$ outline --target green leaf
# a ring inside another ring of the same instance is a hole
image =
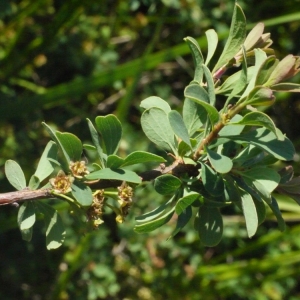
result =
[[[227,64],[234,56],[236,54],[237,54],[241,47],[245,39],[246,35],[246,20],[243,12],[241,8],[238,4],[235,4],[235,8],[233,14],[230,30],[228,39],[226,43],[223,51],[212,73],[214,73],[220,68]]]
[[[188,145],[191,147],[190,139],[189,136],[188,131],[181,116],[177,111],[173,110],[171,111],[170,111],[168,115],[169,121],[174,133],[182,140]]]
[[[148,152],[142,151],[135,151],[128,155],[124,160],[124,161],[121,166],[123,167],[126,166],[142,163],[154,162],[161,163],[166,162],[166,160],[162,157]]]
[[[79,181],[75,180],[71,187],[72,189],[71,193],[78,203],[82,205],[83,206],[89,206],[92,204],[93,198],[92,192],[90,188],[85,184]]]
[[[265,203],[263,201],[259,201],[255,199],[257,198],[253,198],[253,199],[256,209],[258,220],[258,225],[262,224],[264,221],[266,216],[266,212]]]
[[[30,190],[34,190],[38,189],[39,185],[40,185],[40,181],[38,177],[34,175],[32,175],[29,181],[29,182],[28,186]]]
[[[31,227],[28,229],[21,230],[22,239],[29,242],[32,239],[33,227]]]
[[[239,189],[239,190],[241,198],[241,202],[242,208],[246,223],[246,227],[248,235],[249,239],[250,238],[256,233],[258,226],[258,218],[255,204],[254,203],[252,196],[244,190],[240,188]]]
[[[201,128],[202,125],[206,122],[207,118],[207,113],[204,107],[200,105],[196,102],[187,98],[185,98],[183,108],[183,119],[189,134],[191,136],[197,131]]]
[[[154,107],[162,109],[167,115],[171,110],[171,109],[168,103],[164,100],[158,97],[154,96],[151,96],[145,99],[141,102],[140,107],[144,108],[145,109],[149,109]]]
[[[218,122],[219,118],[219,114],[216,108],[208,103],[210,99],[205,89],[202,87],[196,84],[190,84],[185,88],[184,92],[184,96],[194,101],[200,105],[203,106],[207,113],[212,125],[213,125]]]
[[[55,134],[61,145],[67,161],[71,161],[75,162],[76,161],[80,161],[83,148],[80,139],[76,136],[70,133],[62,133],[57,131]]]
[[[205,62],[206,67],[207,66],[214,54],[218,44],[218,36],[215,30],[211,29],[210,29],[205,32],[208,44],[207,47],[207,54]]]
[[[224,194],[224,183],[222,177],[217,174],[213,169],[206,164],[201,163],[201,176],[204,187],[207,192],[211,195],[215,197],[216,197],[220,196]]]
[[[286,227],[286,226],[285,222],[283,218],[277,202],[275,198],[273,197],[272,196],[272,201],[269,203],[267,203],[273,212],[277,220],[280,231],[285,231]]]
[[[53,173],[54,169],[54,167],[53,163],[49,160],[50,158],[55,159],[57,158],[57,154],[58,148],[56,144],[52,141],[49,141],[44,150],[39,162],[36,170],[34,174],[39,180],[41,182]]]
[[[105,168],[91,173],[85,176],[86,180],[91,180],[106,179],[111,180],[118,180],[135,183],[141,183],[141,178],[134,172],[128,170],[120,169],[115,169]]]
[[[66,169],[70,168],[69,167],[70,158],[68,154],[61,143],[59,139],[57,138],[56,133],[51,127],[46,124],[47,123],[42,122],[42,124],[45,128],[48,133],[52,139],[56,143],[63,155],[64,159],[63,163],[63,167]],[[56,159],[52,157],[48,159],[50,160],[48,161],[53,162],[53,160],[57,160]]]
[[[230,123],[227,123],[226,126],[223,127],[219,133],[220,138],[221,137],[226,136],[233,136],[241,134],[245,127],[244,125],[230,125]],[[237,114],[231,120],[231,122],[237,123],[238,122],[242,119],[242,116]]]
[[[185,40],[183,41],[187,42],[190,49],[192,53],[193,58],[195,67],[195,71],[194,80],[195,82],[200,83],[202,82],[203,72],[203,70],[202,65],[204,61],[202,53],[197,41],[193,38],[191,37],[187,37],[183,39]]]
[[[32,201],[27,201],[21,205],[18,212],[18,216],[17,218],[20,230],[22,231],[30,228],[33,226],[36,220],[35,209],[35,207]]]
[[[179,215],[185,211],[191,204],[199,198],[199,194],[194,192],[191,193],[179,199],[177,203],[176,202],[175,211],[178,216]]]
[[[165,175],[158,176],[154,181],[154,187],[157,193],[164,195],[172,194],[176,192],[178,190],[182,183],[180,179],[174,176],[169,174],[165,174]]]
[[[123,159],[116,155],[109,155],[107,158],[107,167],[110,168],[118,168],[122,166],[123,163],[124,165],[124,159]]]
[[[262,126],[268,129],[272,132],[277,135],[276,128],[275,124],[274,123],[270,117],[264,113],[259,111],[254,111],[256,112],[251,112],[245,115],[240,121],[236,122],[231,122],[228,124],[235,124],[251,126]]]
[[[203,69],[206,80],[207,87],[209,99],[209,103],[213,106],[215,106],[216,99],[215,94],[215,86],[214,81],[212,75],[210,71],[207,67],[208,66],[203,65]]]
[[[113,154],[117,151],[118,147],[122,134],[122,126],[120,122],[117,118],[116,116],[109,114],[111,115],[103,116],[99,116],[95,118],[96,127],[100,134],[103,139],[107,155]]]
[[[246,142],[254,145],[266,151],[275,157],[280,160],[288,160],[286,161],[292,160],[294,155],[295,151],[294,147],[290,140],[286,137],[283,141],[277,139],[276,135],[268,130],[264,128],[260,128],[248,132],[244,134],[236,136],[228,136],[228,138],[234,140],[238,143],[242,143],[242,144]]]
[[[142,128],[147,137],[160,148],[173,152],[175,154],[177,154],[177,144],[175,141],[175,137],[172,129],[169,122],[167,114],[161,109],[157,108],[152,108],[144,111],[141,118],[141,122]]]
[[[195,220],[195,229],[198,231],[201,243],[208,247],[214,247],[219,243],[222,238],[223,232],[223,222],[222,217],[218,208],[202,206],[199,209],[198,215]]]
[[[44,219],[46,227],[46,245],[48,250],[55,249],[61,246],[64,241],[65,237],[65,230],[61,219],[57,211],[51,207],[52,206],[46,204],[39,201],[37,204],[38,208],[43,215],[44,215]]]
[[[206,148],[209,160],[213,168],[219,173],[227,173],[231,170],[233,165],[232,160],[228,157],[218,153],[214,151],[212,151],[207,148]]]
[[[168,222],[172,217],[174,213],[175,207],[174,207],[168,212],[167,212],[159,217],[159,218],[152,220],[149,222],[138,225],[137,224],[134,228],[134,231],[138,233],[147,233],[152,231],[160,227]]]
[[[7,178],[11,185],[17,189],[17,190],[21,190],[26,188],[26,180],[23,172],[21,168],[18,163],[12,160],[7,160],[5,163],[5,173]]]
[[[95,145],[98,155],[99,158],[101,163],[101,166],[104,167],[105,165],[104,161],[105,161],[102,148],[100,144],[99,135],[97,131],[92,123],[88,118],[87,120],[89,129],[94,146]]]
[[[258,166],[244,171],[240,173],[244,181],[250,186],[254,186],[267,202],[271,198],[271,194],[278,185],[280,181],[280,175],[274,170],[267,167],[262,166]]]
[[[167,240],[168,240],[173,237],[184,228],[184,226],[188,223],[192,216],[192,208],[189,206],[179,215],[177,220],[176,227],[170,236]]]
[[[171,203],[176,200],[176,198],[174,195],[171,199],[161,205],[150,212],[144,214],[135,218],[136,222],[139,223],[145,223],[153,220],[164,214],[164,213],[168,207],[169,208]]]

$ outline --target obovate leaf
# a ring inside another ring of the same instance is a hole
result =
[[[196,102],[187,98],[185,98],[183,108],[183,119],[189,134],[191,136],[197,131],[201,128],[202,125],[206,122],[207,118],[207,113],[204,107],[200,105]]]
[[[124,162],[124,159],[123,159],[116,155],[109,155],[107,158],[107,167],[110,168],[117,168],[121,167]]]
[[[135,183],[141,183],[141,179],[136,173],[129,170],[121,169],[115,169],[106,168],[90,173],[84,177],[88,180],[109,179],[107,180],[118,180],[130,182]]]
[[[224,194],[224,185],[222,177],[218,175],[215,171],[206,164],[201,163],[201,177],[205,190],[211,195],[216,197],[220,196]]]
[[[147,137],[160,148],[173,152],[175,154],[177,154],[177,144],[175,141],[175,137],[172,129],[169,122],[167,114],[161,109],[157,108],[152,108],[144,111],[141,118],[141,122],[142,128]]]
[[[233,165],[232,160],[228,157],[206,148],[209,160],[213,168],[219,173],[227,173],[231,170]]]
[[[157,218],[157,219],[152,220],[149,222],[138,225],[137,224],[134,228],[135,232],[140,233],[147,233],[152,231],[160,227],[165,224],[170,220],[174,213],[175,208],[174,206],[171,210]]]
[[[168,103],[164,100],[158,97],[154,96],[151,96],[145,99],[141,102],[140,107],[144,108],[145,109],[149,109],[154,107],[162,109],[167,115],[171,110],[171,109]]]
[[[70,160],[74,162],[80,160],[83,148],[80,139],[76,136],[70,133],[62,133],[57,131],[55,134],[60,143],[60,144],[63,149],[64,154],[68,154],[66,155],[65,155],[67,160],[70,161]]]
[[[294,146],[291,142],[286,136],[284,140],[278,140],[275,134],[267,129],[263,128],[259,128],[248,132],[244,134],[235,136],[228,136],[228,138],[233,140],[239,143],[243,143],[248,142],[246,143],[252,144],[266,151],[271,154],[275,157],[280,160],[288,160],[286,161],[292,160],[295,152]]]
[[[218,36],[215,30],[211,29],[210,29],[205,32],[208,44],[207,45],[207,54],[205,62],[206,67],[207,66],[214,54],[217,47],[218,41]]]
[[[100,134],[103,139],[107,155],[113,154],[117,151],[119,143],[121,139],[122,133],[122,126],[120,122],[116,116],[109,114],[111,115],[103,116],[99,116],[95,118],[96,127]]]
[[[34,224],[36,220],[35,209],[35,207],[32,201],[27,201],[21,205],[18,212],[18,216],[17,218],[20,230],[23,231],[23,230],[31,228]]]
[[[178,216],[179,215],[185,211],[189,206],[199,198],[199,194],[194,192],[191,192],[191,193],[179,199],[177,203],[176,202],[175,211]]]
[[[274,123],[270,117],[264,113],[259,111],[254,111],[256,112],[251,112],[245,115],[240,121],[236,122],[231,122],[228,124],[235,124],[253,126],[262,126],[268,129],[276,135],[277,135],[276,127]]]
[[[275,198],[273,196],[272,199],[271,203],[267,203],[273,212],[277,220],[280,231],[285,231],[286,226],[285,222],[283,218],[277,202]]]
[[[90,188],[85,184],[79,181],[75,180],[71,186],[72,190],[71,192],[73,196],[77,201],[79,203],[83,206],[89,206],[92,204],[93,198],[92,192]]]
[[[201,84],[203,75],[203,70],[202,65],[204,61],[202,53],[199,46],[197,42],[194,38],[190,37],[187,37],[183,39],[187,42],[190,49],[192,53],[193,58],[195,67],[194,81]]]
[[[99,135],[97,131],[92,123],[88,118],[87,120],[89,129],[94,146],[95,145],[98,155],[99,158],[101,163],[101,166],[104,167],[105,165],[104,160],[105,162],[105,160],[99,138]]]
[[[212,207],[203,206],[199,208],[198,215],[195,220],[195,229],[198,231],[201,243],[208,247],[212,247],[218,244],[222,238],[223,232],[223,222],[222,217],[218,208]]]
[[[159,176],[154,180],[154,187],[157,192],[162,195],[166,195],[175,193],[178,190],[182,183],[180,179],[170,174],[167,174]]]
[[[245,39],[246,35],[246,21],[245,16],[241,8],[238,4],[235,4],[232,20],[230,28],[229,36],[224,48],[224,49],[216,65],[214,68],[212,73],[215,73],[217,70],[225,65],[233,58],[235,54],[237,54],[241,47]]]
[[[203,65],[203,69],[206,80],[207,87],[209,99],[209,103],[213,106],[215,106],[215,102],[216,102],[214,81],[211,73],[207,66]]]
[[[191,145],[189,135],[187,129],[181,116],[177,111],[173,110],[171,111],[170,111],[168,115],[169,121],[174,133],[182,140],[188,145],[191,147]]]
[[[123,167],[126,166],[142,163],[154,162],[161,163],[166,162],[166,160],[162,157],[148,152],[142,151],[135,151],[128,155],[124,160],[124,161],[121,166]]]
[[[65,230],[61,219],[57,211],[51,207],[52,206],[46,204],[39,201],[40,202],[36,202],[36,204],[41,213],[44,215],[44,219],[46,227],[46,245],[48,250],[55,249],[61,246],[64,241],[65,237]]]
[[[253,200],[251,195],[244,190],[240,188],[239,189],[239,190],[241,198],[241,202],[242,208],[246,223],[246,230],[247,228],[248,237],[250,238],[256,233],[258,226],[258,218],[257,214],[256,207]]]
[[[23,172],[21,168],[18,163],[12,160],[7,160],[5,163],[5,173],[7,178],[11,185],[17,189],[17,190],[21,190],[26,188],[26,180]]]
[[[271,194],[278,185],[280,181],[280,175],[274,170],[267,167],[262,166],[260,167],[255,167],[241,172],[241,175],[244,181],[250,186],[254,185],[258,192],[263,196],[264,196],[264,200],[268,201],[269,198],[270,200]]]
[[[200,105],[203,106],[207,113],[212,125],[213,125],[218,122],[219,118],[219,114],[216,108],[208,103],[209,101],[209,97],[207,93],[204,88],[199,85],[195,84],[190,84],[185,88],[184,92],[184,96],[194,101]]]
[[[173,237],[184,228],[184,226],[188,223],[192,216],[192,208],[189,206],[179,215],[177,220],[176,227],[170,236],[167,240],[168,240]]]
[[[39,162],[36,170],[34,174],[39,180],[41,182],[46,178],[51,175],[54,170],[54,167],[49,158],[55,159],[56,161],[57,157],[58,146],[52,141],[49,141],[44,150]]]

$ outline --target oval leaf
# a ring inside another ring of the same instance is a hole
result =
[[[135,183],[141,183],[141,178],[134,172],[128,170],[120,169],[114,169],[106,168],[90,173],[84,177],[88,180],[109,179],[107,180],[120,180]]]
[[[231,170],[233,165],[232,160],[228,157],[218,153],[214,151],[212,151],[207,148],[207,152],[209,160],[213,168],[219,173],[227,173]]]
[[[23,203],[19,209],[17,218],[19,226],[21,231],[31,228],[34,224],[36,220],[35,209],[34,205],[33,205],[32,201],[28,201],[28,202]]]
[[[162,109],[167,115],[171,110],[171,109],[168,103],[164,100],[159,97],[153,96],[151,96],[145,99],[141,102],[140,107],[144,108],[145,109],[153,108],[154,107]]]
[[[169,121],[174,133],[188,145],[191,147],[191,145],[188,132],[183,120],[180,114],[177,111],[171,110],[168,115]]]
[[[18,163],[12,160],[7,160],[5,163],[5,173],[7,178],[11,185],[17,189],[17,190],[21,190],[26,188],[26,180],[23,172],[21,168]]]
[[[241,200],[242,208],[246,223],[246,227],[249,238],[250,238],[256,233],[258,225],[258,218],[257,214],[256,207],[253,200],[251,195],[244,190],[243,189],[239,189]]]
[[[120,122],[117,118],[116,116],[109,114],[111,115],[103,116],[99,116],[95,118],[96,127],[99,132],[100,133],[104,143],[107,155],[114,154],[118,148],[119,143],[122,135],[122,126]]]
[[[159,194],[166,195],[175,193],[181,185],[182,184],[181,180],[174,176],[169,174],[165,174],[165,175],[158,176],[154,181],[154,187],[155,189]]]
[[[142,163],[153,162],[162,163],[166,161],[163,157],[147,152],[143,151],[135,151],[137,152],[133,152],[127,156],[121,166],[123,167],[125,166],[137,164]]]
[[[67,160],[70,161],[80,161],[83,148],[80,139],[76,136],[70,133],[62,133],[57,131],[55,134],[61,145],[63,149],[63,152],[67,154],[68,155],[65,155]]]
[[[83,206],[89,206],[92,204],[93,198],[92,192],[90,188],[85,184],[81,182],[77,181],[76,181],[71,185],[72,190],[71,192],[73,196],[77,201],[79,203]]]
[[[172,151],[175,155],[176,153],[177,144],[175,142],[175,137],[172,129],[169,122],[167,114],[161,109],[157,108],[152,108],[144,111],[141,118],[141,122],[142,128],[147,137],[154,143],[159,147],[168,151]]]
[[[152,231],[160,227],[165,224],[170,220],[174,213],[175,208],[174,206],[171,210],[158,218],[149,222],[138,225],[137,224],[134,228],[135,232],[140,233],[147,233]]]
[[[185,197],[180,198],[176,204],[175,209],[176,214],[179,215],[185,211],[191,204],[199,198],[199,194],[193,192],[188,195],[184,196]]]
[[[46,245],[48,250],[55,249],[61,246],[64,241],[65,237],[65,231],[62,220],[56,210],[54,209],[50,206],[46,204],[41,202],[37,202],[38,208],[43,215],[44,215],[44,219],[46,227]]]
[[[222,237],[223,233],[223,220],[218,208],[203,206],[199,208],[199,212],[198,216],[195,220],[195,229],[198,231],[201,243],[208,247],[212,247],[217,245],[220,241]]]
[[[195,84],[190,84],[185,88],[184,92],[184,96],[194,101],[200,105],[203,106],[207,113],[212,125],[213,125],[218,122],[219,118],[219,114],[215,107],[209,104],[209,97],[205,89],[199,85]]]

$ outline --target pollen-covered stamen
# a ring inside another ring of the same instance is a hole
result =
[[[64,175],[66,174],[62,171],[59,171],[59,172],[55,178],[51,178],[49,181],[53,188],[55,193],[65,194],[71,192],[71,186],[74,181],[74,177],[73,177],[70,175]]]
[[[75,162],[71,161],[69,165],[71,171],[74,177],[79,178],[79,179],[84,177],[85,175],[89,174],[89,170],[88,172],[85,161],[77,161]]]
[[[93,200],[92,204],[89,208],[87,212],[87,214],[88,220],[92,222],[94,228],[96,228],[104,222],[102,219],[102,217],[104,210],[105,199],[104,194],[104,190],[97,190],[93,195]]]

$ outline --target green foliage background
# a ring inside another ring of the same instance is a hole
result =
[[[34,171],[37,161],[49,139],[41,124],[42,120],[62,131],[72,132],[84,140],[89,140],[85,118],[94,119],[97,115],[116,114],[125,125],[121,150],[123,156],[135,150],[157,151],[143,136],[140,126],[140,101],[149,96],[155,95],[167,100],[173,108],[181,107],[184,88],[192,79],[192,57],[183,38],[189,35],[197,38],[205,53],[204,31],[212,27],[225,38],[230,24],[234,1],[174,0],[154,1],[142,0],[121,1],[37,0],[1,0],[0,8],[0,192],[12,191],[2,173],[6,159],[16,159],[29,177]],[[257,235],[251,240],[247,239],[242,216],[231,216],[235,211],[225,211],[224,239],[216,248],[203,248],[195,232],[188,227],[172,240],[167,240],[176,221],[170,221],[170,225],[146,235],[139,235],[133,232],[134,218],[164,200],[155,193],[152,186],[139,187],[135,194],[135,203],[125,225],[116,225],[113,215],[107,215],[105,223],[96,231],[89,233],[83,231],[69,214],[65,205],[59,202],[53,203],[60,212],[67,229],[66,243],[56,251],[47,251],[41,225],[34,232],[33,242],[23,242],[16,221],[17,209],[13,207],[0,207],[0,271],[0,299],[234,299],[299,299],[300,242],[298,238],[300,230],[299,219],[300,207],[281,198],[280,204],[289,225],[284,235],[278,231],[276,222],[270,218],[260,227]],[[274,42],[273,47],[282,59],[288,52],[299,56],[300,16],[300,0],[272,1],[239,1],[250,25],[264,20]],[[278,126],[294,143],[299,154],[300,104],[299,96],[281,93],[277,104],[269,112]],[[299,175],[300,167],[296,157],[293,167]]]

